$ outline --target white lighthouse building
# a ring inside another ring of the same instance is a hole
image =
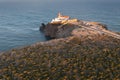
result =
[[[51,23],[53,23],[65,21],[69,20],[71,18],[68,16],[64,16],[60,13],[59,12],[57,18],[53,19],[52,19]]]

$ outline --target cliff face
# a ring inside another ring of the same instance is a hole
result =
[[[76,20],[77,19],[73,20],[75,19],[71,20],[70,20],[66,22],[60,23],[49,23],[46,25],[44,26],[46,27],[42,26],[41,27],[42,31],[44,32],[45,36],[48,36],[52,38],[63,38],[71,36],[80,36],[78,37],[82,36],[86,35],[84,36],[95,35],[93,36],[98,35],[104,34],[99,30],[107,30],[107,29],[106,25],[101,24],[96,22],[91,22]]]
[[[78,27],[79,26],[77,26],[70,24],[63,25],[61,24],[47,24],[44,31],[46,37],[47,36],[54,38],[63,38],[71,36],[71,34],[72,30],[73,30]]]

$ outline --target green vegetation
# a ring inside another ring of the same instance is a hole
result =
[[[111,37],[103,36],[100,37],[95,39],[85,38],[83,39],[73,38],[66,40],[67,39],[57,40],[59,41],[55,40],[53,42],[55,43],[49,42],[48,44],[44,44],[44,45],[40,43],[33,46],[30,46],[19,49],[14,49],[10,51],[3,53],[1,53],[0,58],[0,79],[3,80],[119,80],[120,78],[120,73],[119,75],[120,69],[120,40],[115,39]]]

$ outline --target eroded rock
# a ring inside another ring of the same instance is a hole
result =
[[[79,36],[77,37],[86,36],[90,36],[101,35],[103,34],[102,30],[105,29],[103,30],[107,30],[107,29],[106,25],[96,22],[92,22],[84,21],[75,19],[71,19],[65,22],[57,23],[49,23],[45,25],[42,25],[42,32],[43,30],[46,37],[55,38],[63,38],[71,36]]]

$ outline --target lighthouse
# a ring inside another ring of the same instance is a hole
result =
[[[52,19],[51,23],[53,23],[65,21],[69,20],[71,18],[69,16],[65,16],[60,13],[59,12],[57,18],[53,19]]]

